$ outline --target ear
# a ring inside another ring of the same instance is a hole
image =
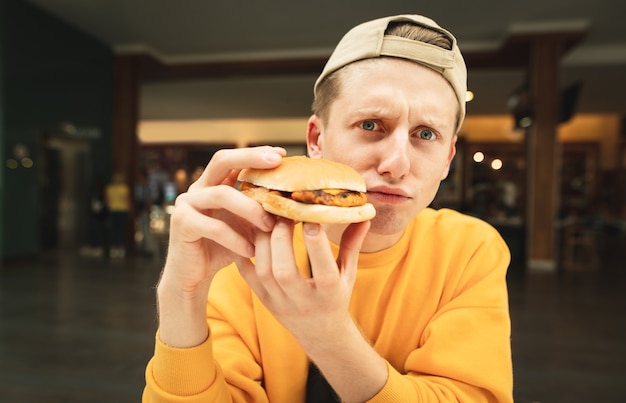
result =
[[[306,135],[307,147],[308,156],[312,158],[322,158],[322,154],[323,134],[322,136],[323,124],[320,118],[316,115],[312,115],[309,119],[307,125],[307,131]]]
[[[442,181],[448,176],[450,169],[451,164],[454,157],[456,153],[456,143],[458,138],[455,134],[451,142],[449,153],[448,157],[447,162],[442,173],[441,179]]]

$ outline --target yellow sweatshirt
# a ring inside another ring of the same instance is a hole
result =
[[[510,345],[510,324],[505,276],[510,256],[507,247],[495,229],[480,220],[451,211],[426,209],[411,222],[401,240],[391,248],[375,253],[362,253],[350,307],[353,317],[378,353],[388,361],[389,374],[385,387],[369,402],[512,402],[512,367]],[[169,348],[156,337],[155,352],[146,370],[146,385],[143,402],[257,402],[290,403],[304,402],[308,363],[306,355],[289,332],[277,322],[251,291],[236,269],[231,266],[221,271],[212,284],[207,307],[210,336],[202,345],[187,349]],[[309,270],[301,230],[298,226],[294,243],[299,266],[305,273]]]
[[[127,185],[123,183],[112,183],[106,187],[106,193],[107,205],[110,211],[126,212],[130,212],[130,194],[129,189]]]

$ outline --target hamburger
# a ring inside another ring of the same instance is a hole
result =
[[[367,202],[365,181],[355,170],[344,164],[322,159],[314,159],[303,156],[284,157],[280,166],[272,169],[243,169],[238,176],[238,189],[258,202],[270,213],[297,221],[319,223],[350,223],[371,220],[376,214],[374,206]]]

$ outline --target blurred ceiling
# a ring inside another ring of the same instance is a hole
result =
[[[626,3],[622,0],[599,0],[451,1],[368,0],[354,1],[330,0],[303,1],[283,0],[183,0],[28,0],[32,3],[111,47],[117,54],[141,54],[178,73],[166,79],[162,76],[141,83],[141,119],[273,118],[309,116],[314,78],[337,41],[348,29],[360,22],[377,17],[408,12],[427,15],[455,34],[468,62],[469,72],[469,88],[475,92],[477,98],[467,106],[469,115],[506,114],[508,97],[525,79],[523,68],[507,61],[496,51],[511,44],[510,38],[545,33],[572,33],[571,47],[562,60],[561,88],[580,80],[583,85],[576,110],[586,113],[614,113],[626,115],[626,52]],[[195,65],[221,66],[221,74],[183,74]],[[492,58],[480,58],[484,53],[492,53]]]

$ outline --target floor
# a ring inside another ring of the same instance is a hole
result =
[[[160,269],[158,262],[140,258],[133,258],[105,261],[101,259],[86,258],[74,253],[50,252],[40,259],[6,264],[0,271],[0,403],[29,402],[140,402],[145,366],[152,353],[156,326],[154,285],[157,281]]]
[[[140,400],[145,365],[152,353],[154,332],[156,328],[154,286],[158,278],[161,263],[159,259],[134,256],[108,261],[69,252],[52,251],[36,259],[5,263],[0,269],[0,402],[136,402]],[[583,402],[623,402],[626,394],[626,242],[621,237],[603,257],[601,269],[593,271],[555,273],[512,271],[509,279],[512,324],[512,342],[515,376],[515,401],[520,403]]]

